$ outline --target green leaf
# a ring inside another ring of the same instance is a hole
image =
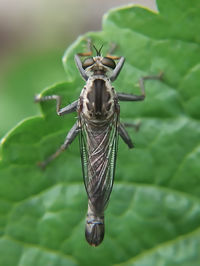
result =
[[[60,94],[63,98],[63,106],[77,99],[84,84],[75,66],[73,57],[75,53],[85,51],[85,38],[90,36],[98,48],[103,42],[105,54],[111,42],[117,43],[118,47],[115,54],[126,56],[125,66],[114,84],[117,91],[133,93],[140,93],[136,84],[141,76],[164,72],[164,78],[162,82],[150,80],[146,82],[146,98],[144,102],[121,103],[121,120],[126,122],[141,121],[141,127],[138,133],[129,128],[129,132],[135,143],[136,148],[130,151],[124,143],[120,140],[115,182],[109,205],[106,214],[106,233],[104,241],[98,248],[90,247],[84,239],[84,227],[87,208],[87,198],[82,179],[78,140],[73,143],[65,153],[49,165],[44,172],[35,165],[54,152],[63,142],[67,132],[76,121],[76,113],[60,118],[55,113],[55,102],[45,102],[41,104],[42,116],[24,120],[2,140],[0,172],[0,223],[1,227],[0,252],[0,265],[111,265],[115,264],[126,265],[200,265],[199,227],[200,221],[200,146],[199,142],[200,130],[200,92],[199,87],[200,75],[200,39],[199,35],[200,19],[200,2],[196,0],[191,3],[185,0],[168,1],[158,0],[157,4],[160,12],[156,13],[136,6],[130,6],[110,11],[104,18],[102,32],[93,32],[79,38],[66,52],[63,58],[64,67],[67,74],[67,82],[56,84],[44,91],[42,95]]]
[[[0,119],[1,123],[0,132],[0,138],[11,128],[19,121],[26,117],[34,115],[39,114],[39,110],[38,106],[34,104],[34,100],[29,100],[44,87],[46,87],[57,81],[65,80],[65,75],[64,70],[61,63],[61,58],[62,52],[51,49],[49,52],[49,50],[41,52],[41,51],[33,54],[33,51],[19,53],[17,50],[15,56],[12,55],[10,59],[12,63],[8,70],[3,74],[4,78],[1,82],[0,112]]]

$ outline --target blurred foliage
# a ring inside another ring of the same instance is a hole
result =
[[[10,56],[8,60],[13,62],[8,65],[11,65],[6,72],[1,82],[0,101],[0,119],[1,123],[0,132],[0,137],[1,137],[18,122],[23,119],[36,114],[39,114],[38,106],[34,103],[33,99],[35,94],[39,92],[42,88],[46,87],[58,81],[63,80],[63,82],[66,78],[61,62],[62,51],[56,50],[45,51],[35,52],[37,51],[31,52],[30,50],[25,53],[21,53],[17,55]]]
[[[200,126],[199,100],[200,40],[198,35],[200,24],[200,1],[193,1],[193,6],[186,0],[169,1],[157,0],[159,14],[138,7],[130,6],[111,11],[104,17],[102,32],[88,34],[94,41],[97,47],[104,43],[104,54],[112,41],[119,45],[116,54],[125,56],[127,60],[121,73],[114,85],[117,91],[132,92],[139,92],[138,88],[133,86],[141,76],[164,71],[164,81],[147,81],[146,86],[147,96],[145,102],[121,103],[121,119],[128,122],[141,120],[142,125],[138,134],[129,129],[130,136],[134,136],[135,149],[129,150],[121,140],[119,147],[118,160],[114,187],[106,214],[106,233],[104,241],[98,248],[90,247],[84,239],[84,226],[87,207],[87,199],[82,179],[80,159],[77,139],[69,149],[43,172],[36,167],[36,162],[42,160],[54,151],[63,141],[67,132],[76,120],[76,114],[71,114],[65,117],[57,117],[55,113],[55,102],[42,102],[42,116],[28,119],[15,128],[4,140],[1,148],[0,183],[0,220],[1,228],[0,251],[0,265],[38,265],[110,265],[114,264],[129,265],[170,265],[200,265],[200,185],[200,150],[199,146]],[[63,106],[77,99],[84,84],[75,66],[73,58],[75,53],[84,51],[85,47],[84,37],[80,37],[66,52],[63,60],[67,75],[67,82],[57,84],[43,91],[43,95],[60,94],[63,98]]]

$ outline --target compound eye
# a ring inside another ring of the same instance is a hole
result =
[[[83,62],[82,65],[83,69],[85,69],[90,66],[94,64],[95,62],[91,56],[90,58],[86,58]]]
[[[116,67],[115,61],[113,59],[106,57],[104,57],[101,62],[102,62],[102,64],[113,69]]]

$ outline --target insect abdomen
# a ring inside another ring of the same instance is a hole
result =
[[[88,212],[86,221],[85,234],[86,239],[89,244],[93,246],[97,246],[103,241],[104,237],[105,230],[104,221],[104,216],[98,216],[94,214],[91,210],[89,206],[88,207]]]

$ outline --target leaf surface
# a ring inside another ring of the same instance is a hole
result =
[[[68,81],[64,83],[58,83],[43,91],[43,95],[57,94],[63,96],[63,106],[77,99],[84,84],[74,64],[74,53],[85,51],[85,37],[90,36],[98,48],[103,43],[103,50],[105,54],[111,42],[117,43],[118,47],[115,54],[125,56],[126,62],[122,71],[113,86],[119,92],[140,93],[136,83],[141,76],[164,72],[163,82],[153,80],[146,82],[146,98],[144,102],[121,103],[121,120],[127,122],[141,121],[141,127],[139,132],[128,129],[136,147],[132,151],[120,140],[115,182],[106,216],[106,235],[103,243],[97,248],[89,247],[84,238],[84,228],[87,205],[87,199],[82,179],[81,166],[77,139],[63,155],[49,165],[45,171],[38,170],[36,163],[42,160],[55,151],[63,142],[67,132],[76,121],[76,113],[60,118],[55,113],[55,102],[46,102],[41,104],[42,117],[34,117],[23,121],[3,139],[1,149],[0,180],[0,223],[1,227],[0,252],[0,265],[111,265],[115,264],[126,265],[200,265],[199,227],[200,221],[200,137],[200,107],[200,92],[199,87],[200,67],[199,22],[200,2],[194,0],[192,4],[185,0],[167,1],[157,0],[159,14],[133,5],[113,10],[104,16],[103,31],[89,34],[78,39],[66,52],[63,59]]]

